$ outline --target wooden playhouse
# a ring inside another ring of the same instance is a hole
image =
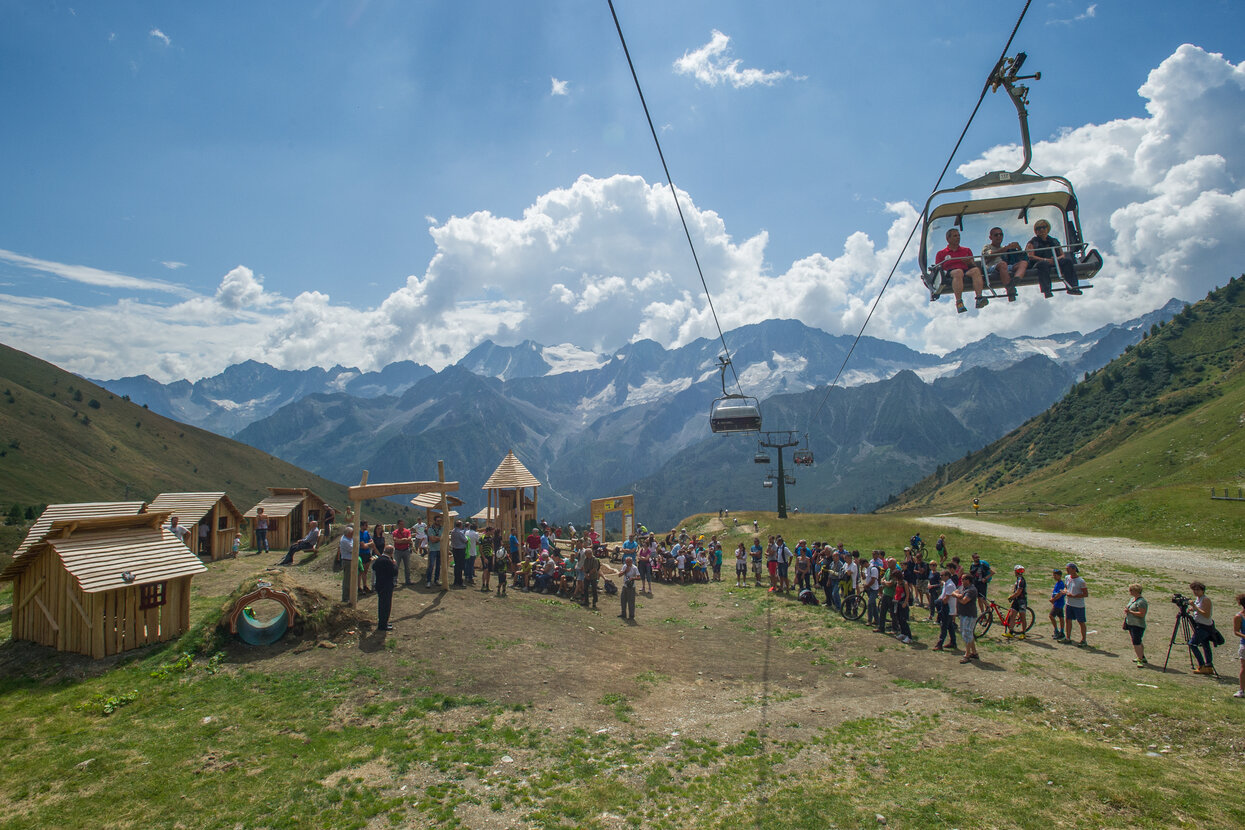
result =
[[[320,522],[329,508],[328,503],[307,488],[292,488],[268,487],[270,495],[249,509],[243,516],[249,521],[251,533],[251,547],[255,546],[254,532],[259,508],[263,508],[269,524],[267,537],[269,546],[272,550],[284,549],[305,535],[310,521]]]
[[[191,577],[207,569],[167,528],[169,513],[145,513],[134,515],[104,515],[53,519],[39,538],[17,554],[0,576],[0,580],[13,580],[12,638],[28,640],[62,650],[100,658],[179,636],[189,628]]]
[[[200,493],[163,493],[157,496],[148,507],[148,512],[164,512],[178,517],[179,524],[189,529],[188,545],[199,555],[218,560],[231,554],[233,539],[241,532],[242,514],[224,492],[204,492]]]
[[[537,520],[537,489],[542,485],[510,450],[482,487],[488,493],[488,503],[485,509],[491,515],[496,517],[496,523],[500,525],[503,534],[515,533],[521,540],[526,534],[527,528]],[[528,497],[529,486],[532,493]]]

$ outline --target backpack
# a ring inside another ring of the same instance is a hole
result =
[[[618,591],[617,587],[609,578],[605,579],[603,584],[604,590],[607,595],[616,595]]]

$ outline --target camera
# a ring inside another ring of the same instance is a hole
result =
[[[1176,593],[1171,596],[1171,602],[1175,604],[1183,611],[1187,611],[1190,600],[1182,594]]]

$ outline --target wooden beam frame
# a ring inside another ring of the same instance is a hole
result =
[[[420,494],[434,492],[442,494],[459,490],[459,482],[435,481],[416,481],[414,482],[391,483],[368,485],[364,483],[348,488],[348,497],[355,502],[373,498],[380,498],[393,495],[408,494]]]

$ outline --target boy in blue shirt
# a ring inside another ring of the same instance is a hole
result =
[[[1064,614],[1065,600],[1063,593],[1066,585],[1062,577],[1062,571],[1056,567],[1053,571],[1054,584],[1050,600],[1051,608],[1049,618],[1054,630],[1054,639],[1058,641],[1064,639],[1065,634],[1061,626]]]

